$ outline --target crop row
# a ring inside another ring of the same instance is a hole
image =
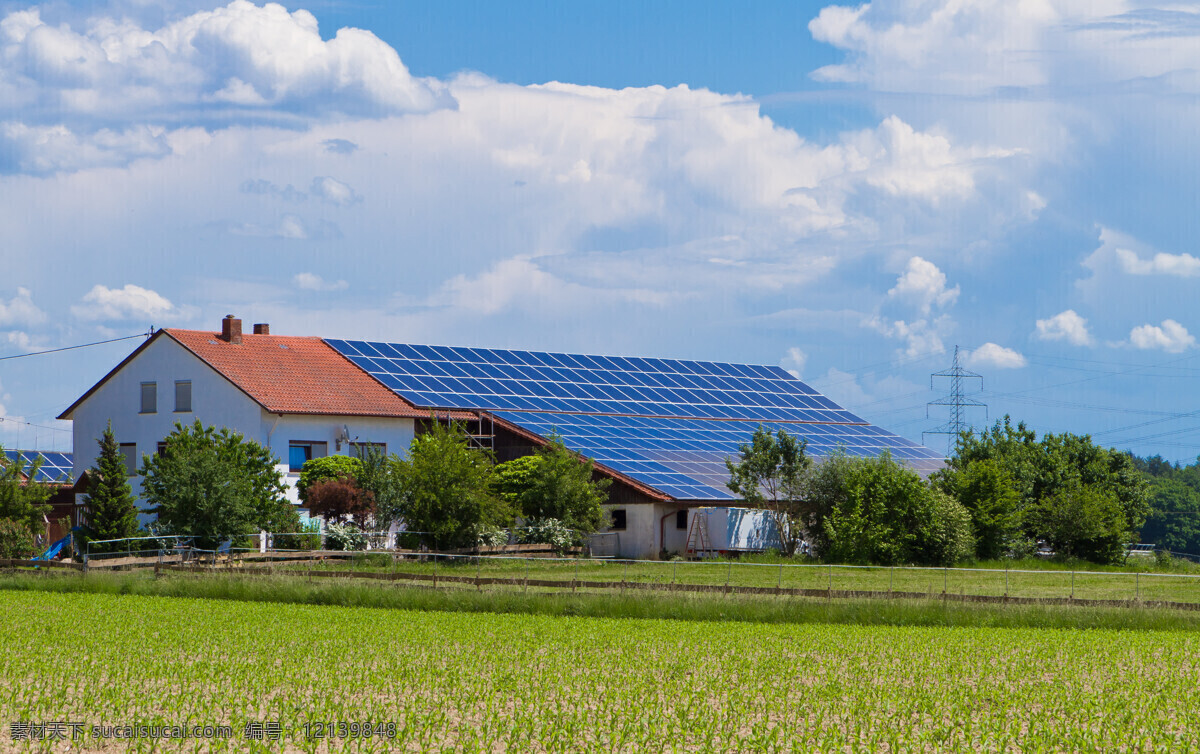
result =
[[[1045,749],[1049,750],[1184,749],[1200,746],[1200,639],[1189,633],[772,625],[416,612],[121,596],[0,592],[0,718],[7,722],[65,720],[97,724],[227,724],[236,732],[233,740],[175,743],[168,748],[247,748],[241,734],[248,722],[279,722],[287,750],[639,751],[796,750]],[[308,739],[304,726],[320,721],[395,723],[395,739]],[[125,749],[127,744],[91,739],[85,748]],[[133,741],[133,749],[152,750],[156,741]]]

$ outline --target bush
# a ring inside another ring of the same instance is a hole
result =
[[[307,505],[309,489],[320,482],[328,480],[348,480],[357,481],[358,477],[362,471],[362,463],[358,458],[339,455],[331,455],[309,460],[302,465],[300,475],[296,485],[297,491],[301,500]]]
[[[33,557],[36,553],[36,544],[34,536],[25,522],[7,518],[0,518],[0,559],[27,559]]]
[[[311,514],[318,515],[333,523],[351,519],[360,528],[366,525],[374,511],[374,500],[373,495],[360,489],[353,479],[344,478],[332,479],[327,478],[316,482],[309,487],[307,493],[307,506]]]
[[[321,541],[320,526],[316,521],[311,521],[298,527],[295,534],[279,534],[274,537],[274,545],[277,549],[288,550],[301,550],[308,551],[321,549]]]
[[[1119,500],[1110,491],[1087,485],[1081,485],[1065,489],[1039,502],[1025,512],[1025,527],[1039,540],[1049,545],[1060,558],[1078,558],[1101,564],[1119,564],[1125,561],[1124,543],[1128,541],[1126,518]]]
[[[562,521],[550,518],[528,520],[524,528],[519,531],[518,541],[523,544],[551,544],[557,552],[561,553],[582,543],[582,535],[566,526]]]
[[[948,565],[972,553],[974,545],[970,532],[970,516],[960,503],[929,487],[914,470],[898,465],[887,451],[874,458],[849,457],[840,452],[834,454],[817,468],[810,490],[810,504],[815,507],[813,532],[817,553],[825,559],[840,562],[888,565],[911,563],[922,565]]]
[[[493,547],[500,547],[508,544],[510,536],[508,530],[500,527],[492,526],[484,526],[477,529],[476,540],[476,544],[480,546]]]
[[[348,551],[362,551],[367,549],[367,539],[361,530],[352,524],[329,523],[325,529],[325,548],[329,550]]]
[[[502,497],[516,506],[523,516],[530,519],[556,519],[568,528],[583,533],[595,532],[603,526],[605,518],[602,505],[607,501],[611,480],[594,478],[594,462],[570,450],[558,435],[551,435],[547,443],[538,449],[536,454],[502,464],[496,468],[493,486],[499,489]]]

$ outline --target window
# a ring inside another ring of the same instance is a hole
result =
[[[192,384],[189,379],[188,381],[175,381],[175,412],[192,412]]]
[[[610,528],[614,530],[626,530],[626,511],[623,509],[615,509],[611,511],[612,524]]]
[[[688,514],[687,510],[679,510],[676,515],[676,529],[683,530],[687,529],[688,523]]]
[[[352,457],[361,459],[372,451],[379,454],[386,455],[387,451],[386,443],[356,442],[350,443],[349,454]]]
[[[128,477],[136,475],[137,463],[136,443],[120,443],[119,447],[120,452],[124,459]]]
[[[140,413],[157,413],[157,387],[155,382],[141,382],[141,402]]]
[[[162,441],[158,441],[156,448],[156,455],[162,456],[166,449],[166,443]]]
[[[289,470],[293,472],[299,472],[306,461],[327,455],[327,442],[293,441],[289,443]]]

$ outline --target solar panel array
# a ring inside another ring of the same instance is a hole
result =
[[[9,463],[18,462],[23,472],[27,470],[31,463],[40,456],[44,460],[34,477],[34,481],[41,482],[71,482],[73,470],[72,454],[50,451],[4,450],[5,461]]]
[[[335,340],[327,340],[328,344],[389,388],[420,406],[494,410],[789,421],[860,423],[864,420],[841,408],[782,369],[773,367],[647,358],[597,356]]]
[[[330,346],[405,399],[420,407],[483,410],[544,437],[557,432],[568,446],[610,468],[681,500],[731,500],[725,458],[735,456],[760,423],[772,431],[783,429],[808,441],[808,453],[821,458],[840,447],[852,455],[876,455],[886,449],[924,474],[943,466],[943,459],[937,453],[863,421],[778,367],[648,358],[616,357],[337,340],[326,340]]]

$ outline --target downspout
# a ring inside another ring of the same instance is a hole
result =
[[[269,430],[268,430],[266,438],[266,446],[269,451],[271,447],[271,439],[274,432],[277,427],[278,423],[282,418],[282,414],[277,414],[275,420]]]

